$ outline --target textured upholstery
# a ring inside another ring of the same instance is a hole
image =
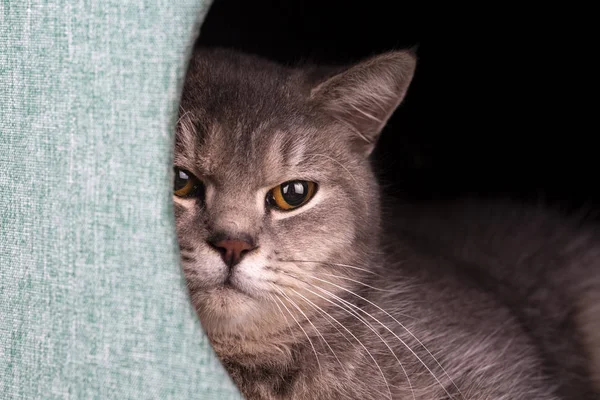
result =
[[[0,0],[0,399],[239,399],[239,394],[215,356],[190,304],[179,262],[171,204],[171,148],[178,101],[188,56],[209,3],[197,0]]]

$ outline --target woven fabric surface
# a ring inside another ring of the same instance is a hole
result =
[[[241,398],[213,352],[191,307],[179,263],[171,201],[172,177],[171,148],[180,92],[189,53],[208,4],[207,0],[0,0],[0,399],[181,399],[224,400]]]

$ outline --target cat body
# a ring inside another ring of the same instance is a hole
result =
[[[415,56],[409,52],[389,52],[347,68],[286,67],[233,51],[199,49],[192,59],[184,87],[175,145],[176,186],[175,213],[184,269],[193,302],[213,347],[247,399],[594,399],[593,383],[598,370],[596,324],[600,260],[600,237],[595,227],[584,226],[547,210],[506,203],[487,206],[473,204],[381,207],[380,190],[368,159],[381,130],[406,93],[415,68]]]

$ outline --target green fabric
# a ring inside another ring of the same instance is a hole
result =
[[[190,305],[179,261],[171,203],[171,148],[179,94],[191,46],[208,4],[202,0],[0,0],[0,399],[239,399],[238,393],[215,356]]]

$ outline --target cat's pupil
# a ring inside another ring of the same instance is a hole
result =
[[[308,183],[303,181],[294,181],[281,185],[281,191],[283,199],[291,206],[297,206],[301,204],[305,199],[308,192]]]

